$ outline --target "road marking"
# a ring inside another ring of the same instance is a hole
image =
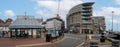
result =
[[[86,43],[84,42],[83,42],[79,45],[75,47],[80,47],[84,44]]]
[[[21,45],[16,45],[16,47],[24,47],[33,46],[37,46],[44,45],[53,44],[51,43],[40,43],[38,44],[33,44]]]

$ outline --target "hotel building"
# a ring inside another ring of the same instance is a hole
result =
[[[68,28],[70,32],[79,33],[85,34],[92,33],[93,33],[93,22],[91,16],[93,16],[92,13],[93,13],[92,10],[93,10],[92,5],[95,3],[93,2],[87,2],[85,3],[84,3],[77,5],[70,9],[69,14],[68,12],[66,20],[67,22],[67,28]]]

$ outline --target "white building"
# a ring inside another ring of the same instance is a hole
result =
[[[46,22],[45,26],[47,30],[61,30],[61,28],[62,22],[59,20],[55,18],[51,18],[53,19],[48,19]]]
[[[46,22],[43,23],[46,29],[49,30],[58,30],[56,31],[64,30],[65,26],[64,27],[64,22],[57,13],[57,16],[52,18],[47,19]]]
[[[7,31],[8,33],[9,29],[9,25],[11,24],[0,24],[0,31]]]

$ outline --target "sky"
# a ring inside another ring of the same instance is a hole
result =
[[[13,18],[11,19],[15,20],[17,15],[25,15],[25,11],[27,16],[28,15],[35,16],[35,18],[43,18],[45,20],[49,18],[54,17],[56,16],[58,9],[57,11],[58,4],[57,6],[58,0],[0,0],[0,19],[3,19],[4,20],[8,18]],[[93,16],[103,16],[105,17],[106,29],[107,30],[111,29],[112,25],[111,27],[112,23],[112,19],[111,21],[112,18],[111,18],[113,14],[113,30],[118,31],[116,30],[120,30],[119,23],[120,25],[120,20],[119,22],[120,18],[120,0],[60,0],[60,5],[59,14],[64,21],[66,21],[66,16],[70,9],[76,5],[87,2],[95,2],[95,4],[93,6]],[[114,11],[114,13],[111,12]]]

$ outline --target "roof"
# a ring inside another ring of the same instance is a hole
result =
[[[9,19],[5,20],[5,23],[1,18],[0,21],[0,27],[10,27],[8,26],[12,23],[12,19],[8,18]]]
[[[3,24],[4,22],[1,18],[0,20],[0,24]]]
[[[16,20],[11,24],[10,24],[9,28],[42,28],[42,27],[36,19],[32,16],[18,16]]]
[[[82,5],[92,5],[96,2],[85,2],[87,3],[83,3]]]
[[[7,23],[11,23],[13,20],[10,18],[9,18],[4,22]]]
[[[50,21],[54,19],[59,20],[59,21],[64,22],[62,19],[54,17],[54,18],[47,19],[47,21],[45,22]]]
[[[0,27],[10,27],[8,26],[12,23],[8,23],[4,24],[0,24]]]

